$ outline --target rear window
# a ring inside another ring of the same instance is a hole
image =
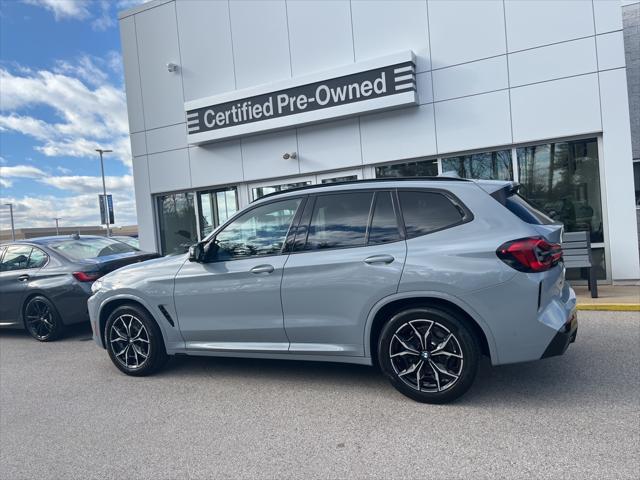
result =
[[[529,224],[544,225],[558,223],[541,211],[526,201],[523,197],[516,193],[506,196],[505,205],[507,209],[508,209],[522,220]]]
[[[431,192],[407,191],[398,191],[406,230],[407,238],[412,238],[459,224],[463,221],[463,212],[448,198],[443,194]]]
[[[62,241],[49,245],[55,250],[64,256],[72,260],[81,260],[98,258],[116,254],[124,253],[137,252],[137,249],[125,243],[107,238],[81,238]]]

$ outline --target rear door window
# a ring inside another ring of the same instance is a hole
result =
[[[28,264],[28,268],[39,268],[43,267],[46,263],[48,258],[47,254],[39,248],[33,247],[29,259]]]
[[[387,191],[378,191],[375,195],[374,209],[368,239],[368,245],[382,244],[397,241],[401,239],[397,218],[393,205],[391,192]]]
[[[28,268],[28,262],[32,247],[27,245],[13,245],[8,247],[0,265],[0,271],[8,271],[24,269]]]
[[[398,191],[406,232],[408,240],[432,232],[456,225],[463,221],[464,215],[460,208],[455,205],[451,200],[444,195],[436,192],[408,191]]]
[[[316,198],[306,243],[305,250],[313,250],[365,246],[367,229],[373,196],[373,192],[350,192],[338,194],[321,195]]]

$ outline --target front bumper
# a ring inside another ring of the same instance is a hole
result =
[[[573,343],[576,339],[578,327],[577,312],[574,310],[565,324],[555,335],[545,350],[541,358],[545,358],[562,355],[567,349],[570,343]]]

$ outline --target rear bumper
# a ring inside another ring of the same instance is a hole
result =
[[[541,358],[545,358],[562,355],[567,349],[570,343],[573,343],[576,339],[578,327],[577,312],[574,310],[564,326],[559,330],[557,332],[545,350]]]

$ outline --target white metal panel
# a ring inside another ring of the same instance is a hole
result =
[[[136,36],[136,29],[134,17],[128,17],[120,21],[120,36],[122,48],[122,54],[124,69],[124,75],[126,91],[128,119],[130,132],[139,132],[144,130],[144,113],[140,80],[140,73],[138,61],[138,54]]]
[[[593,3],[594,9],[596,33],[598,34],[623,29],[622,15],[621,2],[614,0],[594,0]]]
[[[291,77],[289,46],[285,2],[281,0],[235,0],[230,3],[231,28],[233,43],[233,49],[237,88],[243,88],[284,79]]]
[[[173,2],[143,12],[135,16],[139,54],[141,82],[145,108],[144,113],[146,129],[155,128],[178,123],[184,120],[182,83],[180,69],[175,72],[168,72],[167,63],[182,64],[179,53],[175,9]]]
[[[435,99],[437,101],[509,88],[506,54],[500,56],[433,71],[433,83]]]
[[[299,164],[301,173],[330,170],[362,164],[359,122],[356,118],[339,121],[324,123],[298,129]]]
[[[282,159],[285,153],[297,152],[297,141],[295,129],[291,129],[278,132],[252,136],[242,139],[241,143],[243,163],[243,168],[245,180],[265,179],[282,176],[295,175],[299,173],[298,159]]]
[[[214,144],[200,146],[190,147],[189,152],[191,176],[191,183],[194,188],[206,186],[213,186],[234,183],[241,183],[243,179],[242,160],[240,140],[234,140],[226,142],[221,142]]]
[[[510,52],[588,36],[594,34],[594,26],[592,4],[591,0],[559,0],[549,1],[529,0],[505,1],[506,14],[508,47]]]
[[[511,143],[511,130],[508,91],[500,91],[436,103],[436,127],[439,153],[443,153],[497,146]]]
[[[404,0],[359,0],[351,2],[354,45],[356,61],[372,58],[402,50],[411,49],[416,55],[417,72],[430,71],[431,65],[429,54],[429,42],[426,1]]]
[[[600,73],[600,89],[602,102],[603,144],[603,158],[600,162],[600,167],[604,169],[604,193],[606,200],[609,232],[613,232],[609,238],[609,244],[611,264],[611,273],[613,280],[640,280],[640,264],[638,256],[638,238],[634,190],[631,143],[626,73],[624,68]]]
[[[146,141],[148,153],[155,153],[183,148],[187,148],[186,127],[184,122],[176,125],[146,131]]]
[[[544,81],[576,75],[595,72],[597,67],[595,43],[593,37],[586,38],[523,51],[509,54],[509,68],[511,87]]]
[[[416,84],[418,96],[418,104],[433,103],[432,72],[424,72],[416,75]]]
[[[597,74],[590,74],[515,88],[511,89],[511,99],[514,142],[522,142],[595,132],[601,131],[598,83]]]
[[[147,153],[146,143],[145,132],[138,132],[130,134],[131,149],[132,157],[144,155]]]
[[[297,1],[287,1],[287,12],[292,75],[297,76],[319,71],[330,69],[343,64],[353,63],[354,59],[353,50],[353,40],[350,10],[350,2],[346,0],[336,0],[329,2],[322,0],[311,0]]]
[[[142,250],[153,252],[158,251],[156,243],[156,239],[154,223],[154,213],[149,181],[148,162],[147,155],[134,157],[132,161],[132,169],[134,178],[134,182],[138,231],[140,246]]]
[[[623,33],[622,31],[614,32],[596,36],[596,40],[598,57],[598,64],[599,70],[604,70],[625,67],[626,63],[625,58],[625,49]]]
[[[363,162],[367,164],[432,155],[436,154],[435,130],[434,125],[433,104],[428,104],[369,115],[361,116],[361,130]]]
[[[432,68],[439,68],[498,55],[506,53],[503,3],[499,0],[466,0],[436,1],[432,0],[428,2],[432,61]]]
[[[190,100],[235,89],[235,79],[228,3],[220,1],[181,0],[176,3],[176,7],[182,59],[182,72],[185,100]]]
[[[150,188],[152,193],[166,192],[176,190],[183,190],[191,187],[189,168],[188,150],[186,148],[181,150],[176,150],[148,155],[148,163],[150,184]]]
[[[174,150],[187,147],[187,129],[184,123],[179,123],[179,124],[161,128],[157,128],[153,130],[147,130],[147,149],[148,153],[166,152],[168,150]]]

